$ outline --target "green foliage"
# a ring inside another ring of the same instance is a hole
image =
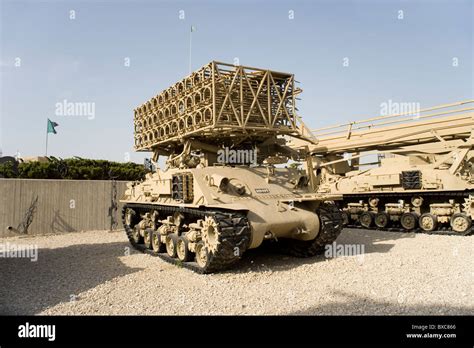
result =
[[[5,178],[11,178],[16,177],[15,174],[15,163],[8,161],[10,162],[0,163],[0,178],[4,177]]]
[[[109,180],[111,179],[129,181],[142,180],[147,172],[143,165],[130,162],[126,163],[111,162],[104,160],[98,160],[75,158],[60,160],[51,157],[48,163],[34,162],[22,163],[18,164],[18,174],[16,175],[11,162],[0,164],[0,176],[7,178],[44,179],[63,179],[86,180]]]

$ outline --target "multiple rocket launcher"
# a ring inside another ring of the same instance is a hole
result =
[[[273,134],[301,136],[298,117],[295,112],[295,96],[301,91],[295,87],[294,76],[290,74],[242,66],[237,66],[213,61],[193,73],[149,100],[134,110],[135,149],[139,151],[161,151],[165,153],[182,143],[183,139],[193,138],[207,144],[230,145],[245,139],[263,140]]]

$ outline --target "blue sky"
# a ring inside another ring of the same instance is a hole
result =
[[[448,0],[444,1],[133,1],[18,1],[0,0],[1,37],[0,146],[4,155],[14,155],[18,150],[22,156],[44,155],[47,117],[59,123],[58,134],[49,136],[49,154],[63,158],[75,156],[125,161],[128,153],[132,161],[141,162],[146,154],[133,153],[133,108],[186,75],[188,71],[190,25],[195,25],[197,29],[193,34],[193,70],[214,59],[231,63],[238,57],[240,64],[294,73],[303,91],[297,107],[307,125],[316,127],[374,116],[380,113],[380,104],[391,100],[397,102],[416,102],[425,107],[473,98],[473,1]],[[95,117],[55,115],[56,103],[65,101],[95,104]],[[350,66],[342,66],[346,56]],[[75,19],[70,19],[71,11],[75,11]],[[452,66],[455,57],[459,65]],[[125,66],[126,57],[131,66]]]

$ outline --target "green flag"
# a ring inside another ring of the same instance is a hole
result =
[[[191,32],[192,32],[196,31],[196,27],[192,25],[191,28]]]
[[[53,121],[51,121],[48,117],[47,129],[47,133],[50,133],[57,134],[56,130],[55,129],[58,125],[59,124]]]

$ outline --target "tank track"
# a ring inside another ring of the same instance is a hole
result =
[[[302,258],[311,257],[323,253],[325,246],[334,242],[341,232],[344,226],[341,213],[334,203],[325,202],[320,204],[318,217],[320,218],[321,230],[315,239],[309,241],[305,241],[288,239],[279,241],[281,242],[280,250],[285,253],[293,256]]]
[[[167,262],[193,271],[202,274],[212,273],[226,269],[239,260],[250,244],[250,226],[244,213],[238,212],[225,212],[218,210],[203,210],[191,208],[182,208],[149,204],[128,203],[123,206],[122,213],[122,222],[129,241],[136,250],[153,256],[157,256]],[[220,229],[221,242],[217,251],[209,255],[209,262],[206,268],[199,267],[195,261],[189,262],[183,262],[164,253],[157,253],[141,244],[136,244],[132,236],[132,227],[127,225],[125,215],[128,208],[132,209],[137,213],[142,213],[154,210],[165,213],[169,215],[178,212],[185,214],[191,215],[197,218],[203,218],[207,216],[212,216],[217,223]],[[238,253],[235,252],[238,247]]]
[[[455,198],[466,198],[474,193],[471,191],[450,191],[441,193],[439,192],[398,192],[378,194],[347,194],[343,195],[343,204],[346,205],[356,199],[362,200],[366,200],[370,197],[397,198],[398,199],[408,199],[415,195],[425,198],[426,197],[433,199],[447,200]],[[406,230],[400,226],[393,226],[383,229],[376,226],[369,228],[367,228],[357,224],[348,224],[344,227],[351,228],[369,230],[384,231],[388,232],[419,233],[433,235],[467,236],[468,235],[474,234],[474,222],[470,229],[463,233],[457,233],[452,231],[450,227],[443,226],[443,227],[433,231],[428,232],[423,230],[418,226],[412,230]]]

